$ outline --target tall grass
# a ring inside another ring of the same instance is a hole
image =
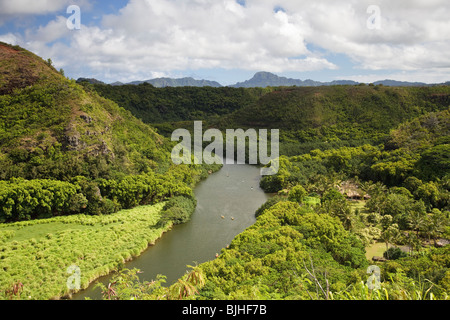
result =
[[[67,286],[67,280],[71,274],[67,273],[67,268],[72,265],[79,266],[81,273],[81,289],[85,288],[95,279],[119,268],[124,262],[137,256],[172,226],[171,222],[157,224],[161,217],[161,213],[164,203],[160,203],[152,206],[144,206],[122,211],[106,216],[96,216],[78,215],[0,225],[0,299],[18,298],[23,299],[49,299],[61,297],[71,293]],[[20,292],[16,295],[11,294],[13,288],[19,284],[21,288]]]

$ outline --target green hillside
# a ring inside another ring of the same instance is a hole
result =
[[[159,134],[151,127],[134,117],[130,112],[92,91],[87,91],[81,86],[66,78],[52,67],[51,61],[46,61],[23,49],[0,43],[0,81],[1,85],[0,106],[0,179],[3,187],[0,191],[0,220],[18,220],[69,213],[86,212],[92,214],[116,211],[121,208],[128,208],[141,204],[152,203],[177,194],[191,194],[190,187],[205,174],[206,168],[171,166],[170,155],[173,144]],[[57,190],[63,194],[56,195]]]
[[[361,129],[365,129],[386,131],[396,126],[402,122],[420,115],[426,112],[441,110],[450,105],[450,88],[446,86],[411,88],[358,85],[354,86],[291,87],[282,87],[263,96],[258,102],[241,109],[228,117],[237,125],[245,127],[264,128],[277,128],[292,131],[299,131],[318,128],[323,126],[330,127],[344,124],[349,125],[356,125]]]
[[[260,96],[271,89],[252,88],[252,89],[221,87],[222,88],[206,87],[194,87],[190,86],[178,87],[157,88],[150,84],[130,85],[115,86],[98,84],[91,85],[87,83],[82,83],[87,89],[94,90],[104,97],[112,100],[128,110],[135,116],[143,121],[156,127],[164,135],[169,136],[176,127],[184,127],[186,121],[203,120],[209,120],[218,118],[234,111],[239,110],[243,107],[256,102]]]
[[[311,135],[311,140],[294,140],[297,146],[314,149],[305,153],[280,157],[280,169],[276,175],[263,177],[261,187],[268,192],[278,193],[258,209],[256,223],[237,236],[214,260],[203,263],[162,293],[144,284],[137,285],[124,273],[115,279],[122,281],[126,280],[135,284],[133,294],[143,299],[159,299],[184,289],[184,298],[201,300],[224,299],[278,299],[395,300],[448,299],[450,284],[449,246],[437,245],[438,240],[449,241],[450,177],[449,148],[450,118],[447,87],[421,88],[368,87],[288,88],[266,94],[256,103],[220,119],[223,125],[273,128],[282,127],[286,137],[301,131],[298,123],[289,119],[289,112],[297,114],[299,123],[305,126]],[[361,137],[373,142],[382,137],[380,144],[362,144],[354,140],[355,146],[329,146],[319,150],[319,140],[329,137],[333,125],[341,135],[334,137],[339,142],[352,139],[350,133],[355,125]],[[357,123],[351,123],[346,104],[358,107],[357,101],[372,101],[380,90],[384,101],[367,105]],[[380,290],[373,290],[368,286],[368,265],[380,268]],[[303,98],[307,101],[318,92],[328,93],[330,100],[312,106],[306,102],[299,107],[295,107]],[[372,245],[383,248],[380,263],[367,256]],[[116,299],[125,299],[131,293],[116,285],[117,293]],[[338,99],[337,91],[343,94],[342,101]],[[279,98],[284,91],[285,99]],[[350,97],[349,91],[357,95]]]
[[[449,86],[411,87],[387,87],[380,85],[345,85],[302,87],[235,88],[195,88],[191,87],[169,88],[156,88],[150,85],[128,86],[89,85],[85,83],[86,87],[93,88],[101,95],[116,102],[144,121],[156,127],[161,134],[168,136],[178,127],[191,128],[193,120],[203,120],[210,127],[216,127],[223,130],[232,128],[279,129],[281,137],[280,153],[290,156],[305,153],[317,148],[323,150],[346,146],[353,147],[368,143],[375,145],[384,143],[390,130],[395,128],[402,123],[429,112],[444,110],[450,105],[450,90]]]
[[[316,148],[324,150],[344,146],[355,146],[367,143],[375,144],[382,143],[389,132],[403,122],[414,118],[428,112],[443,110],[450,105],[450,87],[446,86],[426,87],[390,87],[366,85],[352,86],[292,87],[279,88],[263,96],[255,103],[242,108],[223,118],[214,124],[220,127],[258,128],[279,129],[283,143],[281,147],[281,153],[288,155],[302,154]]]
[[[214,260],[200,264],[168,288],[161,287],[161,279],[140,285],[132,270],[119,273],[111,285],[116,299],[310,299],[448,299],[450,287],[449,239],[450,179],[450,88],[446,86],[422,87],[389,87],[368,85],[312,87],[230,88],[198,87],[156,88],[150,85],[113,86],[75,82],[66,78],[52,64],[21,48],[0,43],[0,289],[0,299],[37,299],[57,298],[72,293],[64,281],[67,268],[75,263],[83,267],[82,287],[86,287],[95,278],[121,268],[126,260],[136,257],[174,224],[187,222],[196,206],[193,185],[221,166],[173,165],[169,156],[174,144],[168,138],[175,127],[191,127],[194,120],[203,120],[207,128],[280,129],[281,139],[280,169],[277,174],[263,177],[259,185],[267,192],[277,193],[256,211],[256,223],[237,236]],[[371,264],[379,266],[382,277],[382,290],[369,290],[367,268]],[[371,245],[384,246],[383,261],[367,258]]]
[[[3,45],[0,48],[1,55],[8,58],[2,60],[0,74],[0,83],[5,83],[10,92],[0,96],[1,117],[0,122],[0,149],[2,153],[0,165],[0,178],[22,177],[27,179],[46,178],[55,178],[63,180],[80,175],[94,177],[112,177],[119,173],[140,173],[148,168],[155,169],[168,160],[169,145],[153,129],[134,118],[130,113],[112,102],[102,98],[92,92],[86,93],[82,87],[67,79],[46,62],[29,52]],[[23,86],[15,78],[27,77],[31,74],[38,74],[33,81]]]

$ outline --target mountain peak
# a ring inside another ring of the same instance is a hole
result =
[[[284,77],[279,76],[270,72],[264,71],[260,71],[255,74],[251,79],[234,85],[231,87],[257,87],[280,86],[306,86],[304,85],[314,86],[319,85],[319,83],[311,80],[305,80],[305,81],[297,79],[292,79]]]
[[[14,89],[19,89],[27,87],[39,82],[46,82],[54,80],[59,80],[64,77],[51,65],[51,60],[46,61],[30,52],[19,47],[0,42],[0,61],[2,61],[0,68],[0,94],[8,94],[14,91]]]
[[[276,78],[280,78],[280,77],[270,72],[262,71],[256,73],[255,74],[252,79],[261,79]]]

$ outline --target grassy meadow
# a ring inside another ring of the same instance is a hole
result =
[[[26,221],[0,225],[0,299],[18,298],[23,299],[52,299],[66,296],[71,293],[67,286],[67,281],[71,274],[66,271],[72,265],[79,267],[81,278],[80,288],[86,288],[90,282],[101,276],[105,275],[121,266],[124,262],[138,255],[170,229],[172,223],[158,224],[164,203],[154,205],[143,206],[132,209],[123,210],[111,215],[99,216],[77,215],[51,218],[42,220]]]

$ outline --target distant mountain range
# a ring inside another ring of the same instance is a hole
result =
[[[233,88],[243,87],[247,88],[252,87],[285,86],[320,86],[343,85],[357,85],[361,83],[350,80],[337,80],[329,82],[323,82],[315,81],[310,79],[304,80],[281,77],[275,74],[268,72],[257,72],[251,79],[228,86]],[[190,77],[176,79],[170,78],[161,78],[139,81],[135,81],[127,83],[117,82],[112,83],[109,85],[137,85],[145,83],[148,83],[156,87],[181,87],[185,86],[202,87],[206,86],[215,87],[222,87],[222,85],[216,81],[202,80],[196,80]],[[450,81],[438,84],[430,84],[419,82],[412,82],[400,81],[385,79],[387,80],[377,81],[372,84],[377,85],[381,84],[387,86],[423,86],[446,85],[450,85]],[[95,84],[106,84],[101,81],[91,78],[80,78],[76,81],[79,82],[86,81]]]
[[[176,79],[170,78],[159,78],[141,81],[135,81],[127,83],[117,82],[111,83],[113,86],[129,84],[127,85],[137,85],[145,83],[148,83],[156,87],[185,87],[183,86],[202,87],[206,86],[215,87],[223,87],[220,83],[214,81],[204,80],[196,80],[191,77],[187,77],[183,78]],[[81,78],[77,80],[78,82],[87,81],[94,84],[104,83],[98,80],[90,78]]]
[[[311,80],[312,79],[303,80],[281,77],[269,72],[258,72],[249,80],[232,85],[229,87],[256,87],[279,86],[311,86],[334,85],[356,85],[360,83],[354,81],[348,80],[339,80],[331,82],[322,82]]]

